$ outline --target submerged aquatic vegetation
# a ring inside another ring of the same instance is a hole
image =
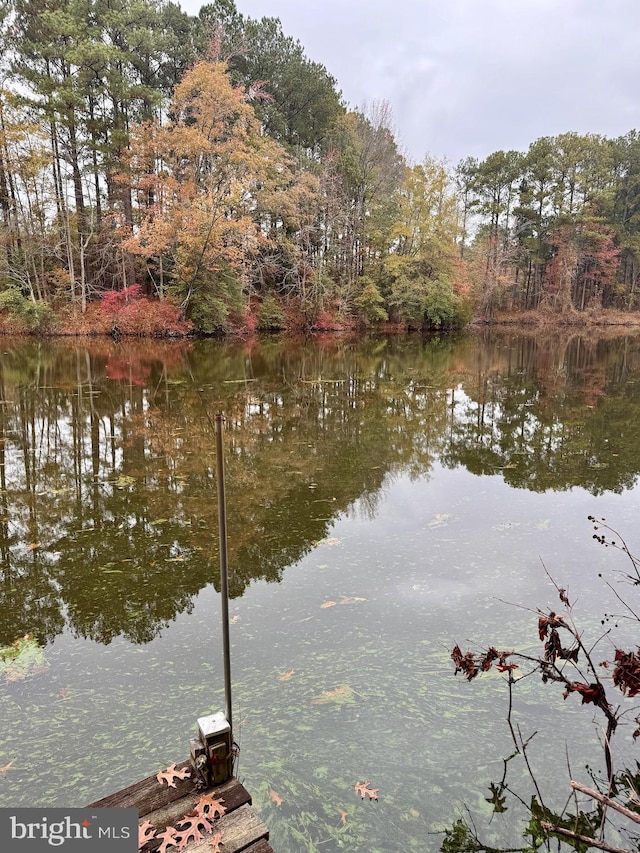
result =
[[[48,665],[43,651],[38,642],[31,633],[17,639],[9,646],[0,647],[0,679],[8,682],[20,680],[25,678],[48,670]]]

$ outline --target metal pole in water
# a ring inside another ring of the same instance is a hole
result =
[[[219,534],[220,567],[223,647],[226,717],[229,726],[232,730],[231,668],[230,663],[230,646],[229,623],[228,594],[227,532],[226,519],[225,486],[222,428],[224,417],[218,412],[215,417],[217,483]]]

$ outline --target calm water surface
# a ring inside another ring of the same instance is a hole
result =
[[[587,515],[605,516],[640,550],[637,521],[640,462],[640,339],[536,338],[507,334],[486,336],[191,344],[0,342],[0,648],[31,632],[36,639],[11,666],[0,663],[0,794],[2,805],[82,805],[185,757],[197,717],[223,707],[214,432],[214,413],[225,413],[235,735],[242,748],[238,773],[254,796],[278,852],[440,850],[444,830],[469,809],[486,841],[515,844],[523,838],[516,803],[492,818],[490,783],[499,781],[512,748],[505,720],[507,696],[503,677],[494,672],[469,684],[454,676],[449,654],[453,645],[510,648],[539,653],[535,609],[560,606],[544,567],[577,599],[575,616],[597,639],[601,614],[617,607],[599,575],[626,568],[622,556],[595,544]],[[590,712],[530,678],[516,692],[515,713],[525,738],[538,730],[529,754],[551,803],[565,801],[567,743],[578,779],[601,760]],[[362,802],[352,786],[367,779],[379,790],[379,803]],[[510,782],[527,798],[530,793],[521,767],[510,761]],[[602,658],[611,652],[611,639],[603,639]]]

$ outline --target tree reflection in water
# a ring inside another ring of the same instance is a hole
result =
[[[498,474],[514,489],[569,490],[578,485],[595,495],[632,488],[640,470],[640,449],[636,426],[640,419],[640,344],[637,337],[595,338],[591,333],[567,338],[488,333],[480,336],[294,340],[269,339],[243,342],[99,342],[70,346],[54,342],[5,342],[0,369],[0,602],[0,646],[32,630],[45,643],[68,627],[74,634],[108,644],[118,634],[136,643],[148,642],[181,611],[189,611],[196,594],[211,581],[218,587],[215,469],[213,414],[222,410],[226,419],[228,519],[232,596],[240,596],[252,580],[280,581],[284,571],[324,539],[334,519],[358,502],[374,517],[383,485],[399,475],[428,476],[435,462],[481,475]]]

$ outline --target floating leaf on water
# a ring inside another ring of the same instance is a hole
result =
[[[320,696],[315,697],[311,700],[313,704],[325,704],[332,703],[337,705],[350,704],[355,704],[355,693],[349,685],[342,685],[332,690],[323,690]]]
[[[149,523],[153,525],[158,525],[166,523],[170,519],[164,518],[160,518],[154,520]]]
[[[270,799],[274,802],[276,806],[281,806],[283,800],[281,796],[274,790],[270,788],[269,795]]]
[[[280,681],[284,681],[289,679],[295,674],[295,670],[291,669],[290,671],[283,673],[279,675],[279,679]]]
[[[27,550],[32,551],[42,546],[41,545],[40,543],[33,543],[27,546]]]
[[[362,799],[365,799],[365,796],[368,796],[370,800],[378,800],[378,789],[369,788],[370,784],[372,783],[368,780],[362,783],[356,783],[354,786],[355,791],[360,795]]]
[[[32,634],[27,634],[12,643],[10,646],[0,647],[0,680],[11,681],[19,680],[48,670],[48,665],[42,649]]]
[[[15,760],[11,760],[8,764],[1,766],[0,767],[0,773],[5,773],[12,769],[16,769],[12,766],[15,764]]]
[[[445,513],[437,513],[431,521],[429,522],[428,527],[432,528],[438,526],[445,524],[451,516]]]
[[[340,600],[339,604],[350,604],[358,602],[363,602],[367,600],[366,598],[362,597],[345,597]]]
[[[324,602],[321,606],[321,608],[324,609],[332,607],[337,605],[336,601],[331,600]]]

